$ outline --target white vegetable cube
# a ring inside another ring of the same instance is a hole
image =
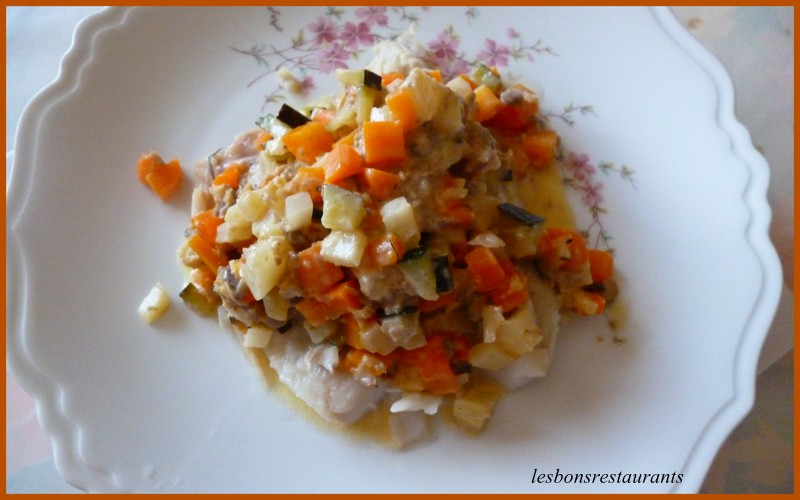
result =
[[[496,334],[496,343],[500,345],[503,349],[515,359],[526,353],[531,352],[534,348],[543,338],[540,330],[537,324],[532,303],[529,300],[518,309],[519,310],[498,327]]]
[[[420,239],[420,232],[415,217],[413,208],[404,196],[389,201],[381,208],[380,213],[385,227],[389,231],[398,236],[405,248],[411,248],[416,247]]]
[[[250,223],[235,224],[230,222],[224,222],[217,227],[216,243],[234,243],[244,241],[248,239],[252,236],[251,225]]]
[[[453,405],[453,415],[460,427],[471,432],[480,432],[490,417],[494,404],[505,394],[505,390],[499,383],[486,379],[470,380],[469,387],[465,388],[463,394],[456,398]]]
[[[276,236],[259,241],[246,249],[243,254],[244,263],[241,268],[241,274],[256,300],[262,300],[281,280],[287,267],[289,249],[289,245],[284,237]]]
[[[284,200],[285,206],[285,213],[284,218],[285,230],[288,232],[304,228],[310,224],[312,220],[313,208],[313,202],[308,192],[299,192],[289,196]]]
[[[162,283],[157,283],[149,292],[139,306],[138,313],[143,320],[150,324],[166,312],[170,305],[170,298]]]
[[[334,230],[322,240],[320,252],[321,257],[334,264],[347,267],[356,267],[359,265],[367,244],[367,238],[364,234],[357,230],[353,231],[342,231]]]
[[[413,68],[406,79],[402,87],[408,91],[414,106],[415,111],[418,119],[421,123],[427,122],[433,118],[439,109],[445,94],[451,92],[446,88],[437,82],[423,71],[419,68]]]
[[[469,360],[470,364],[478,368],[489,370],[498,370],[504,367],[514,361],[514,357],[504,350],[498,343],[494,342],[489,343],[484,342],[474,345],[469,351]]]
[[[323,208],[323,212],[321,220],[322,225],[329,229],[351,231],[356,229],[366,215],[366,211],[364,199],[360,195],[348,190],[332,184],[324,184],[322,188]]]
[[[243,346],[251,348],[266,348],[271,338],[274,333],[273,329],[261,326],[253,326],[248,328],[243,338]]]
[[[248,191],[240,196],[237,202],[227,210],[224,218],[226,222],[237,224],[247,223],[255,221],[259,219],[265,215],[268,209],[267,203],[263,196],[261,191]]]

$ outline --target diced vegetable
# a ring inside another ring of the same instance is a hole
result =
[[[470,80],[477,86],[484,85],[486,86],[495,93],[500,93],[502,82],[495,69],[480,63],[471,76]]]
[[[477,108],[475,114],[474,119],[479,122],[485,122],[494,116],[499,110],[502,104],[500,100],[494,92],[490,88],[485,85],[479,85],[474,91]]]
[[[286,197],[285,204],[284,227],[285,231],[289,232],[305,228],[312,222],[313,208],[313,202],[309,192],[299,192]]]
[[[210,244],[214,245],[216,243],[218,227],[223,223],[223,219],[215,215],[213,209],[209,209],[198,213],[192,217],[191,222],[192,227],[196,230],[200,237]]]
[[[398,71],[399,72],[390,72],[382,75],[382,85],[384,88],[396,80],[401,79],[404,77],[403,73]]]
[[[218,176],[214,178],[213,185],[226,185],[234,189],[239,187],[241,176],[246,170],[247,166],[237,162],[228,166]]]
[[[267,347],[275,331],[270,328],[262,326],[251,326],[245,332],[243,340],[243,346],[250,348],[258,348],[258,349]]]
[[[333,146],[333,140],[330,134],[323,125],[312,121],[300,126],[285,134],[282,138],[285,147],[300,161],[310,165],[314,163],[319,156],[331,150]]]
[[[364,158],[368,165],[386,167],[403,160],[406,155],[403,126],[399,121],[371,121],[363,124],[363,134],[365,155]]]
[[[307,167],[299,167],[297,174],[297,186],[299,190],[306,192],[310,195],[313,203],[317,204],[322,202],[321,187],[324,182],[325,173],[323,168],[320,166],[309,166]]]
[[[315,242],[311,246],[297,254],[294,264],[296,276],[300,285],[307,296],[317,296],[335,284],[343,280],[345,276],[343,270],[338,266],[324,259],[321,255],[321,243]]]
[[[243,255],[244,263],[241,269],[241,275],[252,293],[255,300],[262,300],[281,280],[288,266],[290,245],[283,236],[272,236],[258,241],[244,250]]]
[[[148,185],[159,197],[163,201],[168,201],[178,190],[181,184],[182,176],[182,171],[181,166],[178,160],[173,160],[168,163],[164,163],[163,159],[156,153],[152,152],[140,157],[137,163],[137,175],[140,181]]]
[[[284,103],[281,107],[278,114],[277,119],[294,129],[310,122],[310,118],[304,114],[290,106]]]
[[[587,316],[592,315],[601,314],[605,311],[606,299],[599,293],[581,289],[577,289],[566,300],[568,309],[578,314]]]
[[[427,390],[433,395],[450,394],[457,392],[462,383],[451,367],[451,357],[445,344],[445,337],[441,335],[432,335],[427,338],[427,343],[422,347],[412,350],[403,352],[400,357],[399,362],[412,366],[418,373],[422,382]]]
[[[485,247],[480,246],[469,252],[465,257],[467,267],[471,275],[474,286],[477,291],[482,293],[492,291],[503,283],[506,278],[505,272],[492,250]]]
[[[385,203],[380,211],[383,222],[387,230],[397,235],[404,248],[413,248],[419,243],[420,237],[420,232],[415,217],[413,208],[405,197],[399,197]]]
[[[598,283],[606,281],[612,278],[613,274],[614,257],[612,252],[593,249],[588,249],[587,251],[592,280],[594,283]]]
[[[484,343],[475,344],[469,351],[469,360],[470,364],[478,368],[495,371],[500,369],[512,362],[515,359],[503,349],[500,345],[495,342],[489,343]]]
[[[337,265],[348,267],[357,267],[361,261],[363,255],[367,245],[367,237],[361,232],[357,230],[349,231],[333,230],[322,240],[321,247],[321,256],[328,261]]]
[[[313,326],[319,326],[328,321],[337,319],[344,314],[356,309],[360,309],[362,306],[359,298],[360,292],[356,283],[349,281],[344,281],[331,287],[318,297],[307,296],[295,306],[304,316],[309,323]]]
[[[188,239],[188,245],[199,257],[208,268],[215,273],[216,273],[219,267],[227,264],[228,258],[223,254],[212,244],[203,239],[199,234],[196,233]]]
[[[547,228],[539,240],[537,247],[537,261],[548,271],[563,270],[570,271],[577,270],[588,265],[588,257],[585,239],[578,233],[572,230],[561,228]]]
[[[202,291],[200,289],[195,283],[189,283],[180,291],[179,296],[188,307],[202,316],[210,317],[216,315],[218,304],[211,300],[210,296]]]
[[[453,416],[460,427],[472,433],[480,432],[486,425],[495,404],[506,392],[502,385],[487,378],[471,379],[464,389],[455,399],[453,405]]]
[[[520,222],[531,227],[537,224],[544,222],[545,218],[534,214],[519,206],[508,203],[498,203],[498,209],[503,213],[510,216]]]
[[[373,266],[378,267],[385,267],[397,263],[403,255],[403,248],[397,236],[392,233],[388,233],[384,235],[369,241],[367,249],[367,253]]]
[[[376,100],[381,93],[374,89],[362,85],[359,90],[356,103],[356,123],[361,124],[366,122],[370,119]]]
[[[453,290],[454,286],[454,282],[450,267],[449,259],[447,255],[442,255],[432,258],[433,262],[436,285],[436,292],[440,294]]]
[[[153,322],[164,314],[170,306],[170,301],[168,293],[165,288],[161,283],[156,283],[156,285],[150,290],[141,303],[138,308],[138,314],[143,320],[149,324]]]
[[[336,143],[331,151],[325,158],[323,165],[325,172],[325,183],[336,183],[350,176],[361,174],[364,170],[363,160],[361,156],[352,145],[345,143]]]
[[[386,105],[391,111],[395,118],[401,123],[404,130],[409,130],[418,126],[418,122],[414,103],[409,92],[404,88],[386,96],[385,101]]]
[[[555,159],[558,140],[557,134],[551,130],[543,130],[532,133],[527,133],[523,134],[521,139],[523,148],[528,156],[530,165],[534,168],[543,169],[549,166]]]
[[[356,193],[332,184],[324,184],[322,188],[323,210],[321,222],[323,226],[329,229],[350,231],[357,228],[366,215],[366,211],[364,199]]]
[[[366,168],[363,172],[362,179],[368,191],[376,200],[383,200],[392,196],[395,188],[399,181],[399,175],[374,168]]]
[[[434,264],[427,251],[423,248],[408,251],[401,261],[397,264],[406,280],[412,287],[419,296],[426,300],[432,301],[438,299],[436,274]],[[421,253],[414,250],[422,250]]]

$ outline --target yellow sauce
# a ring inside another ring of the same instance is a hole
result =
[[[525,179],[517,184],[521,200],[523,200],[526,210],[546,218],[545,227],[552,227],[575,228],[575,218],[567,198],[563,180],[557,165],[554,163],[544,169],[530,169]]]

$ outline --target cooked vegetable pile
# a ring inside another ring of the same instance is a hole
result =
[[[554,168],[559,137],[540,120],[537,93],[521,85],[507,85],[493,68],[482,67],[444,83],[438,72],[417,67],[379,75],[367,69],[339,70],[340,93],[301,110],[284,104],[277,114],[258,118],[257,127],[197,164],[191,223],[179,256],[190,271],[190,281],[180,296],[200,313],[217,314],[241,336],[246,347],[264,350],[281,377],[307,403],[329,420],[352,422],[387,400],[393,414],[430,414],[446,404],[458,425],[470,431],[481,431],[502,393],[546,372],[551,356],[560,309],[590,315],[602,313],[613,292],[613,255],[588,248],[582,236],[570,227],[550,227],[547,213],[531,213],[518,189],[534,171]],[[325,400],[308,384],[344,383],[350,392],[347,400]],[[309,377],[297,377],[296,371],[309,370]],[[403,444],[418,438],[404,434]]]

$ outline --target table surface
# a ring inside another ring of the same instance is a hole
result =
[[[771,234],[784,269],[784,288],[776,317],[760,358],[755,407],[727,439],[711,467],[701,491],[712,493],[786,493],[794,491],[793,328],[794,148],[794,15],[792,7],[674,7],[673,11],[682,24],[715,55],[731,75],[736,93],[736,115],[750,132],[755,146],[767,158],[771,173],[768,199],[773,210]],[[35,94],[56,78],[61,58],[69,49],[75,25],[86,17],[98,11],[100,7],[6,7],[7,50],[6,149],[12,151],[18,121],[26,105]],[[55,469],[50,442],[38,423],[34,403],[6,369],[7,442],[6,489],[8,493],[37,492],[56,493],[79,492],[60,477]]]

